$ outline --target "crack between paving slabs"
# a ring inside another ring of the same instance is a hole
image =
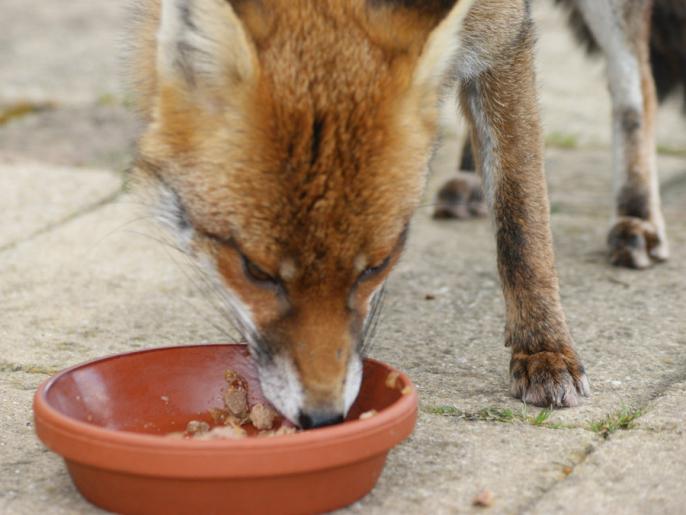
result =
[[[64,216],[60,219],[36,230],[27,236],[4,245],[0,247],[0,253],[14,249],[20,245],[33,240],[56,229],[57,229],[82,216],[94,212],[118,199],[123,192],[121,188],[94,203],[88,205],[81,209]]]
[[[580,453],[580,458],[573,461],[572,465],[570,466],[572,470],[567,474],[560,480],[552,482],[546,487],[542,488],[539,495],[523,506],[519,511],[519,513],[527,513],[534,509],[549,493],[553,491],[566,481],[567,481],[574,472],[578,466],[584,463],[590,455],[597,451],[597,449],[607,443],[609,439],[598,436],[599,443],[596,447],[592,444],[587,444]]]
[[[598,442],[597,446],[589,445],[585,447],[580,459],[576,460],[571,467],[572,471],[559,481],[554,482],[548,487],[543,489],[540,495],[527,504],[521,511],[523,513],[528,512],[535,508],[546,496],[557,488],[566,481],[573,474],[577,467],[585,462],[590,455],[614,439],[613,434],[616,432],[630,432],[637,433],[644,432],[656,434],[661,433],[673,433],[674,430],[663,428],[648,428],[636,427],[617,430],[612,433],[605,435],[598,434],[597,438]],[[641,418],[651,403],[665,394],[669,387],[686,379],[686,374],[682,373],[672,375],[672,377],[660,383],[660,388],[654,390],[643,397],[645,400],[638,409],[642,414],[636,418]],[[590,430],[588,426],[585,427],[579,426],[579,428]],[[571,428],[574,426],[567,426]]]
[[[579,465],[583,464],[589,456],[611,441],[615,432],[625,432],[670,433],[675,431],[664,428],[644,428],[640,427],[620,428],[605,435],[592,430],[590,426],[592,422],[583,425],[577,424],[567,424],[559,426],[544,423],[540,424],[532,423],[533,418],[526,418],[519,414],[508,420],[501,420],[491,417],[484,417],[483,412],[469,412],[456,409],[454,413],[447,414],[433,413],[426,406],[420,410],[427,415],[432,416],[456,418],[468,423],[512,424],[531,425],[538,428],[550,430],[579,429],[596,433],[595,443],[588,444],[581,450],[570,454],[570,464],[563,465],[571,468],[570,473],[565,473],[563,479],[553,482],[548,486],[542,488],[540,494],[522,507],[519,512],[524,513],[530,511],[551,492],[570,477]],[[642,397],[640,405],[637,409],[641,414],[637,419],[644,415],[651,403],[665,394],[670,386],[686,380],[686,372],[679,372],[672,375],[664,380],[655,388]],[[608,413],[605,418],[609,417],[614,413]],[[574,456],[580,457],[573,460]]]

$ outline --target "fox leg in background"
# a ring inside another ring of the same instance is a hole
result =
[[[475,161],[482,176],[486,198],[494,216],[497,235],[498,263],[507,309],[506,344],[513,349],[510,367],[512,394],[528,403],[540,406],[573,406],[589,393],[589,385],[581,361],[573,348],[559,296],[549,219],[549,209],[543,167],[543,145],[537,104],[533,60],[533,33],[530,25],[525,24],[520,35],[487,71],[462,83],[460,96],[463,109],[470,122]]]
[[[435,199],[433,217],[437,219],[467,219],[487,215],[487,210],[480,179],[475,172],[475,164],[471,141],[467,137],[463,144],[459,167],[455,177],[447,181],[439,190]]]
[[[616,217],[608,237],[611,261],[615,265],[641,269],[651,266],[652,262],[666,260],[669,254],[664,221],[661,210],[654,130],[657,101],[650,61],[649,49],[652,0],[577,0],[577,4],[596,41],[606,55],[609,86],[613,105],[614,188],[616,197]]]

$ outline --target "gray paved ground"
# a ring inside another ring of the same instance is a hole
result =
[[[383,324],[372,354],[407,370],[421,392],[421,414],[415,435],[393,453],[377,488],[348,513],[446,513],[479,511],[470,504],[482,488],[494,492],[492,513],[686,513],[686,351],[686,156],[660,156],[665,209],[674,255],[669,263],[643,273],[613,269],[605,263],[603,249],[609,214],[609,110],[601,63],[587,61],[571,43],[557,13],[539,0],[541,100],[550,145],[547,160],[558,265],[567,315],[593,385],[593,397],[581,407],[542,415],[507,397],[507,352],[502,346],[503,306],[495,270],[493,233],[489,222],[434,223],[425,208],[418,214],[407,253],[391,281]],[[0,244],[0,513],[19,514],[96,512],[73,489],[59,459],[43,449],[33,435],[30,402],[35,387],[57,369],[97,356],[154,345],[222,340],[226,337],[213,326],[221,321],[187,279],[184,265],[148,236],[134,201],[121,191],[121,175],[136,125],[116,84],[115,34],[125,21],[116,2],[85,0],[27,6],[22,0],[3,0],[0,48],[0,113],[37,108],[36,112],[7,120],[0,127],[0,205],[4,216]],[[672,105],[660,111],[660,148],[686,155],[686,126]],[[428,193],[450,172],[457,145],[453,141],[440,152]]]

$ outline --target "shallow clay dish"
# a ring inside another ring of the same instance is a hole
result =
[[[401,373],[389,388],[386,381],[393,368],[367,358],[361,392],[345,423],[285,436],[212,441],[179,440],[160,436],[183,429],[190,419],[209,420],[208,409],[222,405],[225,369],[234,369],[249,382],[251,403],[263,401],[258,380],[247,350],[244,345],[203,345],[149,350],[113,356],[70,368],[42,384],[34,396],[35,432],[47,447],[64,457],[69,472],[78,490],[90,501],[107,510],[128,514],[185,514],[254,513],[287,514],[324,512],[345,506],[366,495],[375,484],[383,468],[388,451],[411,434],[416,419],[417,395],[408,378]],[[356,420],[361,413],[374,409],[379,413],[364,420]]]

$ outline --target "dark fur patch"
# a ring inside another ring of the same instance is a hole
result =
[[[442,13],[446,12],[454,6],[457,0],[368,0],[368,5],[375,7],[389,6],[390,7],[399,7],[409,9],[415,9],[435,13]]]
[[[324,127],[324,119],[320,117],[316,117],[314,121],[312,129],[311,146],[311,154],[310,161],[313,166],[317,160],[321,144],[323,127]]]
[[[622,188],[617,199],[618,203],[617,208],[620,215],[639,218],[643,220],[648,220],[650,215],[648,192],[641,190],[636,190],[632,185],[627,185]]]
[[[191,9],[189,5],[185,3],[179,3],[178,6],[183,24],[188,28],[194,32],[198,32],[198,28],[193,19]]]
[[[466,202],[466,197],[467,192],[465,188],[460,187],[461,183],[453,181],[447,184],[439,191],[438,196],[438,200],[449,203],[453,204],[461,202]]]
[[[600,49],[590,29],[587,25],[580,10],[576,6],[576,0],[555,0],[555,3],[562,6],[567,9],[569,14],[568,23],[576,38],[585,48],[589,54],[597,53]]]
[[[684,96],[684,107],[686,111],[686,2],[682,0],[656,0],[653,11],[651,41],[650,49],[652,66],[659,99],[662,100],[681,89]]]
[[[177,55],[175,61],[176,66],[182,74],[188,85],[192,87],[196,86],[195,73],[192,63],[197,49],[185,41],[181,41],[177,43]]]
[[[610,260],[613,265],[627,268],[640,269],[648,267],[651,263],[650,250],[659,243],[658,237],[651,225],[636,218],[627,217],[619,220],[608,234],[607,240],[610,252]]]
[[[622,129],[628,137],[632,135],[632,134],[640,129],[642,125],[642,118],[640,113],[635,109],[626,109],[622,114]]]
[[[508,199],[498,198],[496,205],[496,215],[498,222],[498,227],[496,235],[499,263],[502,278],[510,289],[526,288],[533,274],[529,266],[526,254],[527,239],[525,230],[522,226],[521,220],[525,219],[520,212],[521,208],[518,207],[519,199],[514,195]]]
[[[467,138],[463,146],[460,165],[460,170],[472,172],[476,171],[476,167],[473,150],[470,138]]]

